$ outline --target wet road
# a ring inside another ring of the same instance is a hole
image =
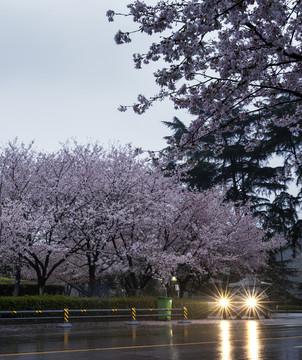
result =
[[[213,360],[261,360],[265,359],[274,360],[302,360],[302,314],[296,315],[290,314],[267,320],[256,320],[228,321],[218,320],[193,322],[187,325],[182,325],[175,323],[160,325],[142,325],[134,326],[130,325],[117,327],[98,327],[94,324],[85,326],[74,324],[72,328],[67,329],[54,327],[50,328],[43,327],[21,328],[14,330],[10,327],[6,330],[1,327],[0,346],[0,360],[77,360],[81,359],[90,360],[102,359],[111,360],[143,359],[188,360]]]

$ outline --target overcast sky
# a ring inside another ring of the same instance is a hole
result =
[[[105,145],[113,141],[118,141],[122,144],[130,142],[145,149],[158,150],[166,146],[162,136],[168,135],[169,131],[160,121],[171,121],[174,115],[187,122],[190,117],[184,112],[176,112],[169,102],[159,103],[144,115],[137,115],[130,111],[123,113],[117,112],[117,106],[133,104],[139,92],[150,96],[159,90],[154,83],[152,72],[156,69],[148,67],[142,70],[135,70],[132,60],[132,52],[143,52],[152,38],[141,36],[130,44],[115,45],[113,38],[118,29],[127,30],[136,28],[130,19],[119,18],[113,23],[108,22],[105,14],[108,9],[125,10],[126,0],[0,0],[0,118],[1,126],[0,145],[4,144],[16,137],[26,143],[34,139],[37,148],[41,150],[55,150],[61,142],[73,137],[82,142],[98,140]]]

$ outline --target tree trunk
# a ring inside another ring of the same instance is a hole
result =
[[[88,289],[90,298],[91,297],[100,295],[99,294],[99,283],[96,278],[95,273],[96,268],[94,264],[90,264],[89,267],[89,285],[88,283],[89,291]]]
[[[136,281],[135,276],[134,274],[130,274],[126,276],[125,277],[125,286],[126,294],[131,297],[135,296],[136,294]]]
[[[13,294],[14,297],[18,297],[20,292],[21,273],[21,266],[17,265],[15,276],[15,280]]]
[[[38,292],[39,296],[43,296],[44,295],[45,287],[46,279],[43,277],[38,277]]]
[[[89,280],[89,296],[91,297],[100,295],[99,294],[99,283],[96,279],[95,277],[90,277]]]
[[[179,289],[179,297],[182,298],[184,297],[184,294],[186,290],[186,286],[188,282],[189,278],[190,277],[187,277],[183,279],[178,279]]]
[[[45,285],[44,284],[42,285],[38,285],[38,288],[39,296],[43,296],[44,294],[45,289]]]

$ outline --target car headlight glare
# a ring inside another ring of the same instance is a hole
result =
[[[257,300],[253,297],[249,297],[248,299],[247,297],[246,303],[249,308],[253,308],[257,307]]]
[[[220,306],[223,307],[228,307],[229,305],[229,300],[226,298],[221,298],[219,302]]]

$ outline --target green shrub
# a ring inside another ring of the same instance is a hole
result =
[[[155,297],[130,297],[114,298],[115,297],[107,299],[109,300],[110,307],[114,308],[125,309],[130,308],[128,309],[135,308],[156,308],[157,306],[157,298]]]
[[[181,308],[186,307],[188,312],[188,318],[191,319],[202,319],[207,318],[208,314],[208,301],[201,299],[173,299],[173,307],[176,308]]]
[[[0,285],[3,284],[7,284],[8,283],[12,284],[13,282],[13,280],[9,278],[0,277]]]
[[[100,298],[84,298],[54,295],[45,295],[43,296],[0,297],[0,311],[40,310],[63,310],[64,308],[73,309],[108,309],[110,314],[112,309],[130,309],[132,308],[143,309],[157,308],[157,297],[129,297],[104,299]],[[173,299],[172,304],[172,308],[180,308],[187,307],[189,319],[199,319],[207,317],[207,302],[199,299]],[[178,314],[183,312],[177,311]]]

